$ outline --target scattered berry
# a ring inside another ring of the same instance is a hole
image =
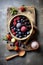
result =
[[[23,6],[22,6],[18,9],[22,12],[26,11],[25,7]]]
[[[11,38],[11,34],[7,34],[6,37],[9,41],[10,41],[12,37]]]

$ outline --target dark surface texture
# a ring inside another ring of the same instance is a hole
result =
[[[43,0],[0,0],[0,65],[18,65],[16,64],[21,65],[43,65]],[[27,52],[26,56],[22,58],[21,57],[17,57],[12,60],[8,61],[5,61],[5,56],[11,55],[15,53],[16,52],[9,52],[6,48],[6,42],[4,41],[2,41],[2,39],[5,35],[7,33],[6,28],[7,30],[6,22],[6,18],[7,8],[13,6],[20,7],[18,6],[24,5],[22,4],[30,6],[34,6],[37,10],[37,19],[38,27],[39,31],[38,40],[40,43],[40,50],[37,52]]]

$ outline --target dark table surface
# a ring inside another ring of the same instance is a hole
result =
[[[43,65],[43,0],[0,0],[0,65],[18,65],[16,64],[21,65]],[[7,30],[6,22],[6,18],[7,8],[13,6],[15,6],[18,7],[22,5],[34,6],[37,10],[37,19],[38,27],[39,31],[38,40],[40,44],[40,50],[37,52],[27,52],[25,57],[21,58],[22,57],[17,57],[12,60],[8,61],[5,61],[5,57],[9,55],[11,55],[17,52],[9,52],[6,48],[6,42],[4,41],[2,41],[2,39],[5,35],[7,33],[6,28]]]

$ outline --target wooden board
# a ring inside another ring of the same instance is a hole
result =
[[[27,10],[26,12],[20,12],[17,7],[9,7],[7,10],[7,32],[9,32],[8,27],[8,23],[10,19],[14,16],[16,15],[14,15],[12,16],[10,12],[10,8],[14,8],[18,10],[18,13],[16,14],[23,14],[23,13],[27,15],[28,13],[28,15],[32,21],[33,25],[35,25],[36,24],[35,19],[35,8],[30,6],[24,6],[28,9]],[[24,43],[24,45],[26,40],[25,40],[21,42]],[[12,47],[7,47],[9,49]],[[7,46],[8,46],[8,45],[7,44]]]

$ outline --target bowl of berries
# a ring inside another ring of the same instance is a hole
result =
[[[31,19],[28,19],[30,18],[26,15],[22,14],[17,14],[19,15],[15,15],[15,16],[10,19],[12,20],[10,20],[8,25],[9,31],[12,36],[13,37],[18,40],[24,40],[28,38],[30,38],[31,35],[33,31],[33,25]]]

